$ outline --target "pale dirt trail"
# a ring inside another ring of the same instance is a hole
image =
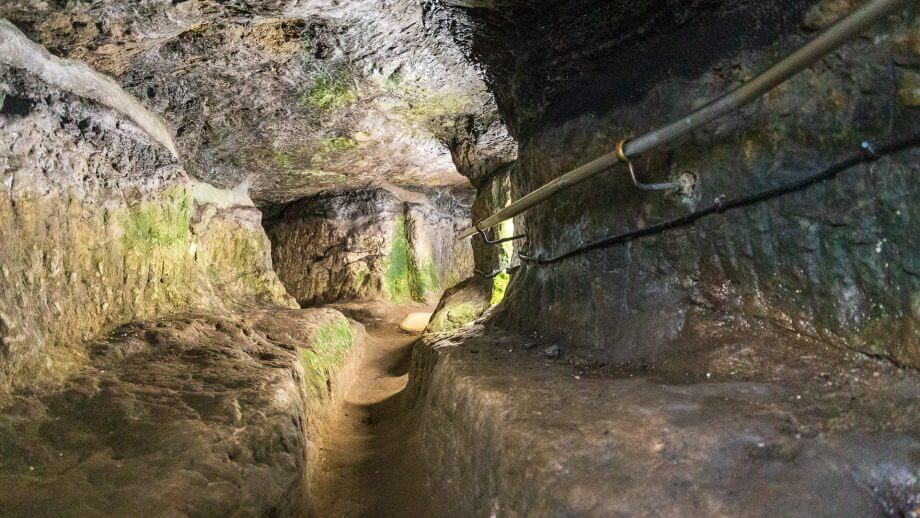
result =
[[[407,314],[419,308],[374,308],[376,319],[366,319],[359,314],[352,316],[366,324],[368,335],[368,352],[357,370],[356,378],[344,396],[344,402],[332,417],[323,437],[317,478],[313,483],[315,508],[318,516],[325,518],[350,517],[419,517],[430,516],[423,476],[416,460],[417,449],[412,440],[411,418],[404,405],[402,393],[406,386],[413,345],[417,337],[400,330],[398,324]]]

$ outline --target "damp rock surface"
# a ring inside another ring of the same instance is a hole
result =
[[[892,367],[889,363],[812,343],[803,343],[793,334],[710,334],[702,351],[653,365],[595,370],[565,357],[547,359],[543,353],[547,338],[501,334],[475,324],[452,336],[430,335],[416,347],[407,395],[416,416],[426,478],[441,515],[552,516],[652,516],[679,514],[707,516],[843,515],[880,516],[915,513],[920,505],[917,468],[920,380],[915,372]],[[541,347],[527,346],[536,339]]]
[[[578,255],[549,266],[525,264],[512,281],[500,320],[515,329],[551,334],[571,345],[571,353],[586,362],[611,363],[648,360],[689,346],[709,327],[771,325],[917,368],[920,351],[919,276],[917,149],[910,150],[850,169],[835,179],[800,192],[700,220],[696,224]],[[863,141],[877,145],[920,132],[920,113],[899,98],[893,78],[914,71],[909,58],[891,59],[893,54],[907,56],[917,29],[906,13],[898,13],[745,108],[632,161],[643,182],[673,181],[688,173],[698,179],[692,195],[635,190],[624,167],[616,167],[537,206],[515,219],[515,228],[529,236],[521,245],[528,255],[549,258],[596,240],[645,227],[710,205],[716,200],[742,197],[802,179],[861,152]],[[803,43],[813,34],[795,21],[770,45],[725,56],[695,75],[647,81],[648,92],[635,102],[567,120],[534,126],[509,179],[518,197],[613,149],[618,140],[669,123],[744,83]],[[533,318],[534,307],[540,307],[540,318]]]
[[[863,2],[851,0],[684,0],[613,2],[601,0],[292,0],[4,1],[0,3],[0,414],[0,514],[16,516],[632,516],[920,516],[920,259],[917,149],[876,160],[801,193],[702,220],[695,225],[538,267],[526,257],[551,257],[593,240],[676,217],[710,204],[801,179],[864,147],[920,131],[920,33],[909,4],[752,104],[632,161],[643,182],[694,179],[684,192],[639,192],[621,167],[612,169],[471,240],[455,241],[456,233],[581,164],[612,151],[618,142],[679,118],[746,82]],[[435,310],[420,340],[397,327],[407,314]]]

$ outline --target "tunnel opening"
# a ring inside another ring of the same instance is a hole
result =
[[[431,304],[439,299],[444,290],[471,275],[473,258],[469,242],[458,242],[455,238],[460,228],[470,221],[471,188],[459,186],[415,192],[395,187],[375,187],[333,190],[295,201],[272,209],[273,215],[263,219],[263,225],[272,243],[273,267],[290,293],[305,307],[339,302],[381,300],[397,304],[414,302]]]

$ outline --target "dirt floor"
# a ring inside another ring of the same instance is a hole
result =
[[[475,325],[454,334],[428,335],[421,341],[398,328],[404,316],[420,309],[363,305],[335,307],[367,326],[369,342],[339,409],[326,425],[310,490],[315,516],[640,516],[688,514],[694,516],[918,516],[918,462],[920,451],[920,377],[890,363],[824,346],[781,332],[701,336],[704,346],[650,365],[602,368],[574,363],[540,337],[509,334]]]
[[[346,390],[340,407],[322,432],[318,464],[312,471],[317,477],[309,481],[315,517],[346,517],[431,516],[424,473],[415,453],[419,451],[413,443],[412,417],[404,400],[412,351],[417,336],[399,328],[405,316],[427,309],[419,306],[395,307],[380,304],[354,304],[335,307],[365,325],[368,334],[365,353],[354,370],[355,376]]]

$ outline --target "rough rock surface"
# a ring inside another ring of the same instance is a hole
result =
[[[305,507],[305,465],[309,449],[307,438],[330,395],[359,328],[333,310],[300,311],[283,307],[295,305],[274,274],[260,215],[244,192],[224,191],[189,179],[170,152],[124,115],[107,108],[124,103],[94,102],[45,83],[30,72],[5,66],[0,71],[0,172],[2,176],[0,265],[0,366],[0,510],[7,516],[166,515],[301,515]],[[81,87],[93,90],[102,79],[90,75]]]
[[[358,190],[336,191],[302,199],[288,205],[264,224],[271,240],[274,266],[289,292],[304,306],[358,299],[382,298],[396,302],[435,300],[443,290],[472,272],[472,252],[468,241],[456,242],[454,237],[470,220],[463,201],[463,193],[440,192],[424,195],[396,189],[370,188]]]
[[[27,70],[0,66],[0,232],[0,473],[0,514],[7,516],[99,516],[184,515],[303,516],[307,507],[306,476],[316,452],[310,440],[350,377],[346,357],[361,358],[362,329],[333,309],[299,310],[274,273],[261,216],[244,190],[227,191],[190,179],[165,145],[133,122],[156,120],[151,113],[122,114],[109,108],[127,106],[104,96],[111,92],[122,101],[127,94],[94,74],[85,74],[78,89],[58,72],[40,78]],[[34,68],[76,66],[41,56]],[[95,92],[91,101],[67,90]]]
[[[0,179],[0,230],[0,294],[0,391],[20,381],[59,380],[86,358],[74,344],[129,320],[206,306],[217,310],[244,303],[294,304],[272,270],[268,242],[260,225],[260,215],[247,198],[191,181],[168,152],[127,119],[109,109],[50,86],[22,70],[0,67]]]
[[[434,3],[432,19],[464,49],[483,68],[501,113],[518,142],[525,144],[534,132],[587,113],[605,113],[614,107],[639,104],[657,82],[683,77],[692,79],[727,56],[772,43],[779,35],[799,26],[806,10],[816,0],[714,0],[620,1],[574,0],[561,3],[553,0],[445,0]],[[833,0],[825,3],[843,4],[842,9],[830,10],[823,16],[832,20],[851,9],[853,2]]]
[[[453,336],[429,335],[416,349],[406,397],[414,413],[421,446],[427,493],[437,495],[435,514],[455,516],[779,516],[915,516],[920,510],[920,379],[915,372],[899,369],[887,362],[802,340],[793,333],[760,329],[741,334],[712,329],[706,349],[646,368],[598,370],[574,367],[544,358],[547,339],[503,334],[474,325]]]
[[[227,188],[249,179],[258,204],[289,201],[333,187],[352,186],[383,179],[402,185],[451,185],[464,182],[454,163],[470,176],[484,175],[512,159],[516,150],[496,112],[495,105],[479,73],[467,60],[450,37],[429,21],[431,8],[414,0],[327,2],[218,2],[213,0],[112,2],[105,0],[62,4],[32,0],[11,0],[0,5],[0,13],[56,54],[81,60],[110,75],[171,124],[184,165],[191,175]]]
[[[694,176],[692,193],[637,193],[620,168],[565,193],[497,230],[494,238],[525,232],[528,240],[498,247],[452,241],[470,215],[455,194],[467,178],[479,193],[470,211],[476,219],[610,149],[620,139],[672,120],[742,83],[859,3],[855,0],[684,0],[617,2],[598,0],[292,0],[6,1],[0,13],[57,55],[86,61],[142,100],[121,112],[92,74],[62,90],[43,76],[3,65],[0,75],[0,515],[304,515],[322,501],[337,510],[437,508],[393,515],[526,516],[697,515],[920,516],[920,271],[918,150],[878,162],[802,194],[703,221],[694,227],[587,254],[553,266],[522,265],[498,308],[518,252],[550,256],[592,239],[685,213],[723,195],[734,197],[813,173],[862,143],[920,131],[920,33],[907,8],[753,105],[635,161],[643,180]],[[332,310],[299,310],[277,278],[250,190],[267,217],[280,277],[302,305],[353,299],[387,299],[341,309],[383,324],[394,302],[426,301],[452,283],[409,365],[409,335],[381,325],[370,369],[355,377],[361,330]],[[357,379],[365,382],[348,402],[342,388]]]
[[[490,308],[493,296],[494,284],[493,280],[479,275],[475,275],[460,282],[446,290],[434,312],[425,330],[426,333],[433,333],[452,332],[479,318]]]
[[[339,373],[352,346],[360,348],[364,329],[330,309],[298,310],[270,307],[262,309],[251,308],[245,315],[189,314],[124,325],[105,339],[87,343],[89,363],[58,390],[47,392],[27,390],[16,391],[0,415],[0,503],[3,516],[302,516],[306,508],[306,475],[309,441],[317,429],[317,419],[331,404],[339,390]]]
[[[605,363],[647,359],[697,344],[693,330],[710,325],[737,325],[762,320],[809,336],[913,366],[920,366],[920,259],[917,150],[850,171],[835,181],[745,210],[705,219],[693,227],[639,240],[626,245],[595,251],[547,267],[525,265],[512,285],[501,318],[518,328],[558,334],[569,353],[584,361]],[[699,179],[691,196],[637,191],[622,168],[616,168],[527,212],[515,224],[530,236],[522,246],[529,253],[547,258],[589,241],[651,224],[712,203],[718,196],[736,197],[805,177],[859,150],[863,140],[882,142],[920,130],[920,118],[891,79],[915,73],[917,55],[911,44],[918,29],[896,15],[747,108],[710,125],[664,149],[656,149],[635,161],[640,175],[645,181],[663,181],[690,172]],[[670,122],[746,80],[803,42],[805,34],[792,29],[773,46],[726,56],[696,76],[647,83],[648,93],[638,102],[596,115],[584,115],[564,123],[541,125],[525,141],[511,178],[516,197],[610,150],[622,136]]]

